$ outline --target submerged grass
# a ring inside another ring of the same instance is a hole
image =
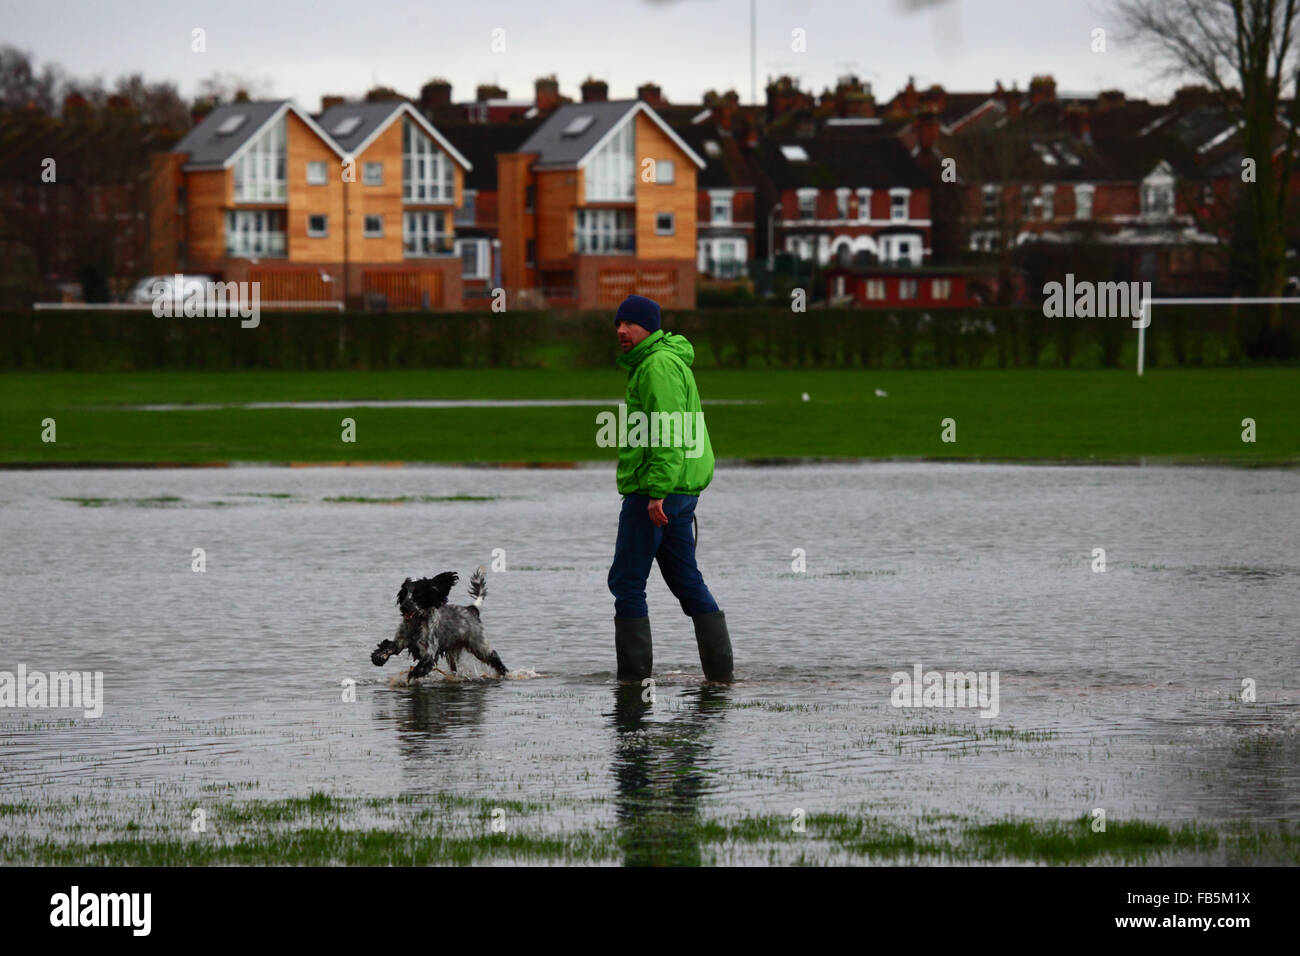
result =
[[[412,503],[460,502],[479,502],[499,500],[499,496],[481,496],[465,494],[439,496],[431,495],[412,495],[385,497],[347,496],[331,496],[323,498],[324,502],[331,503],[399,504]]]
[[[1252,824],[1172,826],[1149,820],[1111,820],[1103,832],[1094,831],[1091,817],[1063,820],[1003,819],[983,823],[952,814],[924,815],[902,821],[876,816],[868,806],[854,812],[743,815],[716,819],[655,804],[621,806],[610,824],[557,830],[556,822],[575,818],[574,807],[600,811],[582,801],[542,802],[482,799],[444,793],[371,799],[343,798],[316,791],[303,797],[223,803],[208,807],[205,830],[192,833],[190,807],[150,802],[123,823],[121,807],[81,802],[0,804],[7,825],[0,832],[0,863],[7,865],[467,865],[495,862],[562,864],[706,864],[723,862],[826,863],[1020,863],[1052,865],[1208,861],[1300,863],[1300,838],[1285,825],[1275,830]]]

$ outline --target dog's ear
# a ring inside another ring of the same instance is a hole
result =
[[[412,585],[411,594],[416,604],[423,610],[438,609],[446,603],[449,592],[455,586],[459,575],[455,572],[443,572],[433,577],[419,580]]]
[[[412,583],[412,579],[408,577],[404,581],[397,594],[396,603],[399,607],[409,595],[410,587]]]

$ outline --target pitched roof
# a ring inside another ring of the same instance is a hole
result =
[[[319,116],[320,124],[345,155],[355,156],[364,151],[376,137],[400,115],[409,115],[445,151],[467,170],[473,164],[407,100],[384,100],[371,102],[347,103],[331,107]]]
[[[542,168],[569,168],[579,166],[592,153],[626,120],[641,111],[653,120],[699,168],[704,169],[705,163],[655,111],[642,101],[623,100],[600,102],[567,104],[560,107],[519,147],[518,152],[538,154],[537,167]],[[568,132],[585,117],[591,118],[579,132]]]
[[[231,164],[243,150],[250,143],[271,123],[291,111],[301,119],[338,154],[339,148],[310,117],[289,100],[267,101],[238,102],[217,106],[173,147],[173,152],[190,153],[187,168],[223,168]]]
[[[742,189],[754,187],[754,177],[740,152],[733,136],[719,130],[712,122],[700,123],[673,124],[674,130],[693,150],[705,159],[705,166],[697,176],[697,189]]]
[[[345,103],[333,106],[318,115],[317,122],[347,154],[356,155],[360,146],[387,126],[404,101],[385,100],[372,102]]]
[[[803,138],[761,139],[758,149],[758,163],[777,188],[892,187],[920,188],[929,184],[928,177],[903,144],[884,127],[862,126],[823,126],[814,137]],[[801,146],[808,160],[792,160],[782,146]]]

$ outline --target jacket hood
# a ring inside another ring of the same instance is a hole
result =
[[[629,371],[637,366],[650,354],[661,351],[670,352],[688,367],[692,367],[695,354],[693,346],[684,336],[661,330],[657,330],[632,349],[618,356],[618,363]]]

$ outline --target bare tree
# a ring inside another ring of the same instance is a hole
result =
[[[1240,92],[1243,153],[1255,164],[1255,181],[1246,186],[1253,227],[1260,294],[1279,297],[1286,283],[1286,217],[1297,142],[1296,124],[1300,119],[1300,75],[1297,71],[1296,30],[1298,0],[1116,0],[1114,8],[1122,23],[1164,62],[1167,74],[1197,77],[1230,100],[1234,92]],[[1284,148],[1275,165],[1272,156],[1283,123],[1286,127]],[[1271,322],[1280,324],[1280,310],[1274,306]]]
[[[0,50],[0,109],[21,110],[30,107],[48,115],[54,112],[60,99],[64,82],[60,73],[55,67],[48,65],[38,73],[31,61],[30,55],[11,46],[2,46]]]

